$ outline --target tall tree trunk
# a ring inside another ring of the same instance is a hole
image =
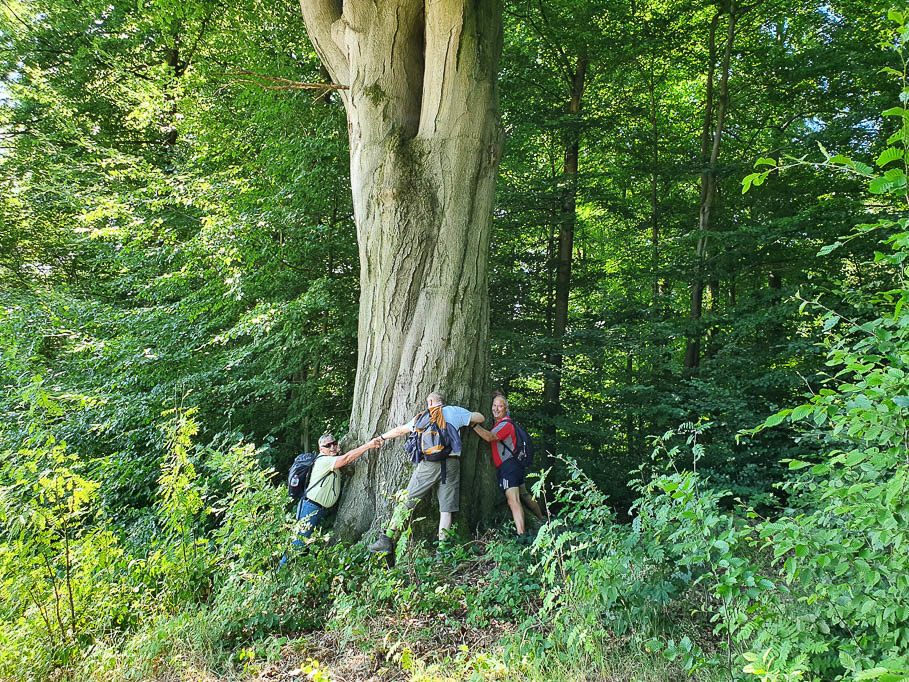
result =
[[[707,290],[709,301],[709,305],[710,317],[715,320],[720,311],[720,284],[719,280],[715,278],[711,278],[707,285]],[[705,357],[710,358],[715,357],[718,347],[718,328],[715,321],[709,324],[705,330],[705,349],[704,353]]]
[[[652,147],[651,152],[651,230],[652,254],[652,296],[655,301],[663,298],[665,288],[659,277],[660,267],[660,250],[658,169],[659,157],[659,134],[657,120],[657,109],[655,80],[652,70],[649,76],[649,91]]]
[[[173,45],[165,48],[165,61],[173,78],[168,86],[166,95],[167,105],[167,118],[164,130],[164,145],[168,151],[173,151],[178,138],[177,120],[178,108],[178,84],[185,71],[186,64],[180,61],[180,35],[173,35]]]
[[[785,339],[784,328],[782,321],[782,314],[774,309],[782,302],[782,288],[783,282],[781,273],[776,270],[772,270],[768,276],[768,284],[770,291],[770,309],[774,311],[771,315],[771,320],[767,327],[765,339],[771,346],[775,346]]]
[[[564,338],[567,326],[571,280],[572,259],[576,218],[577,184],[579,161],[580,122],[579,118],[583,99],[588,58],[582,55],[577,60],[575,67],[568,80],[570,98],[565,109],[572,119],[566,135],[562,182],[562,193],[560,211],[553,322],[553,349],[546,360],[549,365],[544,381],[544,408],[548,416],[543,435],[543,448],[553,454],[556,449],[556,432],[554,419],[560,411],[561,378],[563,363]]]
[[[685,353],[684,368],[690,372],[696,371],[700,364],[701,350],[701,319],[703,310],[704,272],[708,235],[711,228],[711,212],[716,193],[716,167],[729,99],[728,82],[731,55],[737,18],[735,0],[730,1],[727,36],[720,76],[719,95],[715,123],[713,117],[714,104],[713,86],[716,58],[716,31],[721,13],[717,12],[712,19],[709,31],[709,59],[706,90],[704,123],[702,128],[701,149],[702,164],[697,245],[696,254],[695,272],[690,291],[690,318],[691,327]]]
[[[202,42],[210,23],[216,12],[214,8],[201,22],[197,34],[185,50],[181,48],[182,44],[183,30],[182,21],[172,35],[172,44],[165,47],[164,56],[172,78],[166,88],[165,95],[168,104],[164,129],[164,139],[163,144],[168,152],[172,152],[175,148],[179,133],[177,125],[178,121],[179,84],[193,60],[196,52]]]
[[[625,423],[626,439],[626,448],[627,464],[629,467],[634,460],[636,435],[635,422],[635,410],[629,399],[629,403],[626,407]],[[634,358],[633,354],[630,350],[626,352],[626,374],[625,379],[627,387],[631,387],[634,383],[634,367],[633,362]]]
[[[501,3],[497,0],[480,3],[458,0],[386,0],[382,2],[324,0],[302,0],[301,5],[310,39],[335,82],[349,87],[339,92],[348,116],[352,191],[361,267],[358,364],[348,445],[405,422],[425,405],[425,396],[434,389],[444,390],[450,403],[477,410],[486,403],[488,328],[487,260],[496,173],[502,144],[495,82],[502,41]],[[407,482],[409,469],[400,440],[358,460],[337,512],[336,527],[352,537],[380,524],[392,507],[389,497]],[[476,439],[468,433],[462,458],[461,511],[471,524],[486,516],[495,498],[493,469],[485,450],[479,460]]]

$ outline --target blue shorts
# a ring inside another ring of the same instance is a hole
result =
[[[503,492],[510,488],[517,488],[524,482],[525,476],[525,471],[522,465],[513,458],[504,461],[496,470],[498,483],[500,488]]]

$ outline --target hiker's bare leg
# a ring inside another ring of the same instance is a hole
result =
[[[518,488],[508,488],[505,492],[507,502],[511,510],[513,518],[515,523],[517,534],[522,536],[525,531],[525,524],[523,508],[521,504]]]
[[[440,516],[438,534],[439,540],[445,539],[447,531],[451,529],[454,513],[452,512],[440,512]]]
[[[520,499],[524,504],[540,521],[544,521],[544,515],[538,503],[529,492],[524,484],[519,487]]]

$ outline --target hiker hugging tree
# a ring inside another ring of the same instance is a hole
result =
[[[360,442],[407,420],[424,397],[438,386],[445,386],[453,403],[477,405],[486,392],[488,328],[487,258],[496,173],[502,145],[496,79],[502,40],[501,0],[301,0],[308,35],[338,90],[348,117],[352,193],[361,267],[357,376],[348,438]],[[408,480],[407,456],[390,445],[359,461],[338,509],[336,528],[346,536],[358,536],[390,516],[390,496]],[[488,515],[494,501],[494,475],[487,461],[478,466],[476,439],[469,439],[461,460],[460,510],[470,524]]]
[[[460,460],[462,449],[461,428],[482,423],[485,418],[481,413],[470,411],[462,407],[446,405],[443,394],[436,391],[427,396],[427,408],[405,424],[394,428],[383,434],[376,440],[387,441],[406,434],[411,434],[405,447],[415,467],[407,487],[403,509],[397,510],[389,526],[368,549],[374,552],[389,552],[393,549],[395,537],[406,519],[406,514],[413,510],[424,496],[436,486],[439,508],[438,539],[444,541],[446,532],[452,527],[453,515],[459,511]]]

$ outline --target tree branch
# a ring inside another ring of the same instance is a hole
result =
[[[243,69],[235,68],[234,71],[240,74],[252,77],[251,79],[238,79],[234,82],[255,84],[264,89],[277,91],[292,90],[304,90],[308,89],[323,90],[344,90],[349,89],[348,86],[334,83],[310,83],[300,82],[278,77],[268,76]],[[273,84],[268,85],[252,79],[258,79]]]
[[[26,31],[31,31],[32,27],[26,22],[18,15],[10,4],[5,0],[0,0],[4,6],[15,19],[25,27]]]
[[[185,67],[188,67],[192,62],[196,52],[201,42],[209,23],[215,12],[222,9],[220,3],[204,18],[198,34],[194,43],[190,49],[188,56],[185,59]]]

